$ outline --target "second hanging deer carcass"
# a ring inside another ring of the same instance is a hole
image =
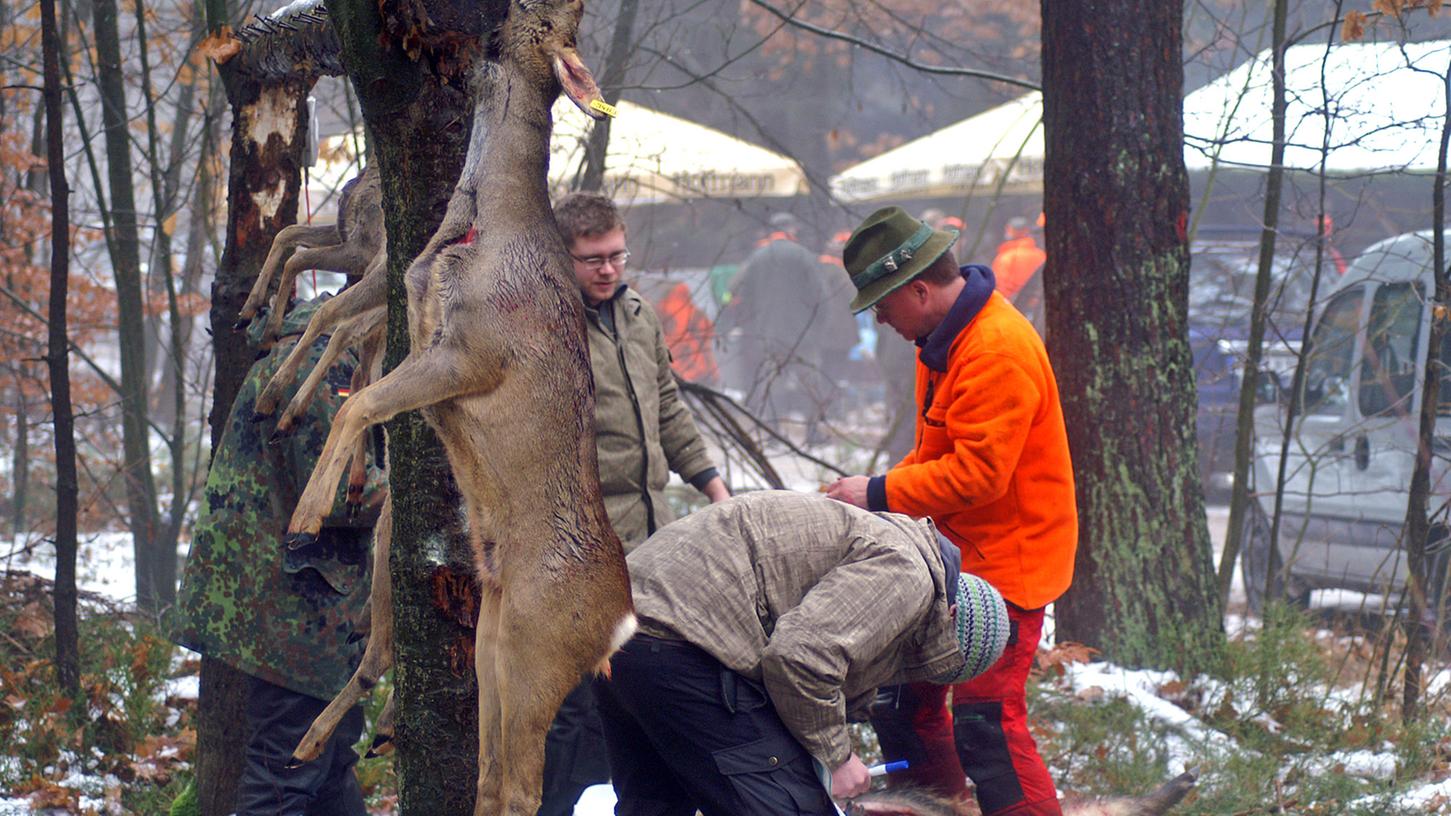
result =
[[[476,814],[533,814],[539,804],[545,734],[559,704],[581,676],[599,665],[633,633],[635,624],[621,544],[610,526],[599,492],[593,433],[593,396],[581,301],[546,191],[552,104],[561,91],[596,119],[604,102],[574,47],[582,0],[513,0],[499,36],[499,62],[482,62],[475,85],[475,116],[468,155],[442,224],[406,274],[411,350],[399,367],[349,398],[339,410],[319,461],[289,525],[289,543],[304,543],[318,531],[355,442],[368,426],[418,408],[439,434],[463,496],[482,597],[477,633],[480,748]]]

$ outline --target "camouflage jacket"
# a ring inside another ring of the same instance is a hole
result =
[[[269,445],[276,419],[253,420],[255,401],[293,346],[321,299],[299,304],[284,322],[283,335],[269,354],[253,364],[231,408],[219,448],[215,451],[184,571],[171,636],[178,644],[223,661],[239,670],[300,693],[328,700],[346,683],[361,656],[364,642],[353,635],[362,623],[371,574],[371,528],[387,480],[372,456],[364,506],[372,509],[349,521],[340,489],[334,515],[325,520],[318,543],[301,551],[287,551],[280,540],[325,439],[357,360],[348,353],[330,371],[293,433]],[[326,336],[314,344],[274,415],[279,415],[323,351]]]

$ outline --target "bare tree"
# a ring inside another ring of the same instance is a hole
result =
[[[211,34],[207,52],[222,60],[218,68],[232,116],[227,202],[226,244],[213,282],[210,317],[216,373],[210,417],[213,451],[219,443],[229,411],[253,359],[242,331],[236,328],[239,311],[278,231],[295,221],[300,193],[303,156],[307,143],[306,95],[314,77],[302,72],[268,72],[246,54],[231,59],[223,32],[230,29],[239,13],[229,0],[207,0],[206,25]],[[221,661],[203,656],[198,711],[196,775],[201,816],[221,816],[230,813],[244,757],[245,730],[242,726],[247,676]]]
[[[60,685],[72,699],[79,699],[80,685],[76,574],[78,490],[74,420],[71,404],[66,300],[68,292],[70,247],[69,189],[65,174],[62,97],[59,63],[60,39],[57,32],[56,0],[41,0],[48,171],[52,212],[48,363],[56,459],[56,570],[54,587],[56,668]]]
[[[135,558],[138,606],[156,613],[174,600],[177,565],[173,546],[171,552],[159,552],[158,517],[150,453],[145,349],[146,335],[140,254],[140,241],[133,179],[134,165],[132,161],[116,0],[97,0],[92,4],[97,60],[97,76],[104,128],[110,216],[106,234],[118,300],[118,334],[121,363],[121,402],[123,421],[124,477]]]
[[[1445,241],[1445,187],[1447,180],[1448,147],[1451,143],[1451,115],[1442,126],[1436,173],[1432,189],[1432,226],[1434,289],[1430,303],[1432,318],[1424,365],[1415,462],[1410,485],[1404,537],[1409,569],[1407,592],[1410,603],[1404,623],[1407,638],[1402,713],[1407,722],[1420,717],[1424,681],[1422,673],[1426,657],[1426,614],[1429,583],[1427,550],[1432,538],[1430,519],[1430,475],[1437,442],[1436,426],[1441,407],[1442,351],[1447,335],[1446,321],[1440,314],[1451,301],[1451,275],[1448,271]],[[1451,65],[1444,77],[1446,102],[1451,105]]]

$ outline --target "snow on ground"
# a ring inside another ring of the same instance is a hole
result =
[[[98,594],[118,603],[133,603],[136,595],[132,538],[129,532],[104,532],[79,535],[77,562],[77,580],[80,591]],[[49,579],[55,576],[55,553],[53,541],[32,536],[16,538],[0,551],[0,569],[31,572]],[[185,545],[179,551],[179,557],[185,557]]]
[[[1171,766],[1182,766],[1193,757],[1242,751],[1230,737],[1210,727],[1158,693],[1161,688],[1176,679],[1171,673],[1129,670],[1105,663],[1065,665],[1064,688],[1083,699],[1124,698],[1167,730]],[[129,533],[101,533],[82,536],[77,568],[80,588],[123,603],[135,600],[131,539]],[[1386,780],[1394,777],[1397,759],[1390,745],[1381,750],[1342,751],[1313,759],[1311,768],[1326,773],[1343,773],[1367,779]],[[42,576],[54,577],[54,552],[51,543],[30,536],[0,550],[0,569],[31,571]],[[1451,800],[1451,779],[1392,794],[1376,794],[1357,804],[1434,809]],[[783,479],[791,489],[814,493],[834,478],[834,473],[794,457],[778,457]],[[1312,606],[1352,611],[1382,609],[1384,598],[1345,591],[1313,592]],[[605,816],[612,813],[616,796],[608,784],[587,789],[576,807],[575,816]],[[1223,544],[1228,515],[1227,507],[1211,506],[1206,511],[1216,563]],[[194,674],[168,680],[162,697],[196,699],[199,679]],[[107,787],[105,779],[75,780],[75,788],[86,792],[86,804],[104,812]],[[1225,628],[1232,638],[1257,631],[1259,619],[1233,612],[1225,615]],[[28,800],[0,797],[0,816],[33,816]],[[1236,566],[1231,592],[1230,609],[1243,609],[1244,595],[1242,576]],[[1442,669],[1430,677],[1427,686],[1433,695],[1451,685],[1451,669]],[[1044,631],[1044,647],[1052,644],[1053,624],[1051,610]],[[1316,634],[1325,639],[1342,637],[1328,631]],[[822,458],[841,460],[834,454]],[[1326,690],[1333,695],[1343,690]]]

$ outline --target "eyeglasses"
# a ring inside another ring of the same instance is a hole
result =
[[[619,269],[625,268],[632,254],[627,250],[621,250],[607,256],[599,255],[584,257],[576,256],[571,253],[573,260],[583,265],[590,271],[598,271],[607,263]]]

